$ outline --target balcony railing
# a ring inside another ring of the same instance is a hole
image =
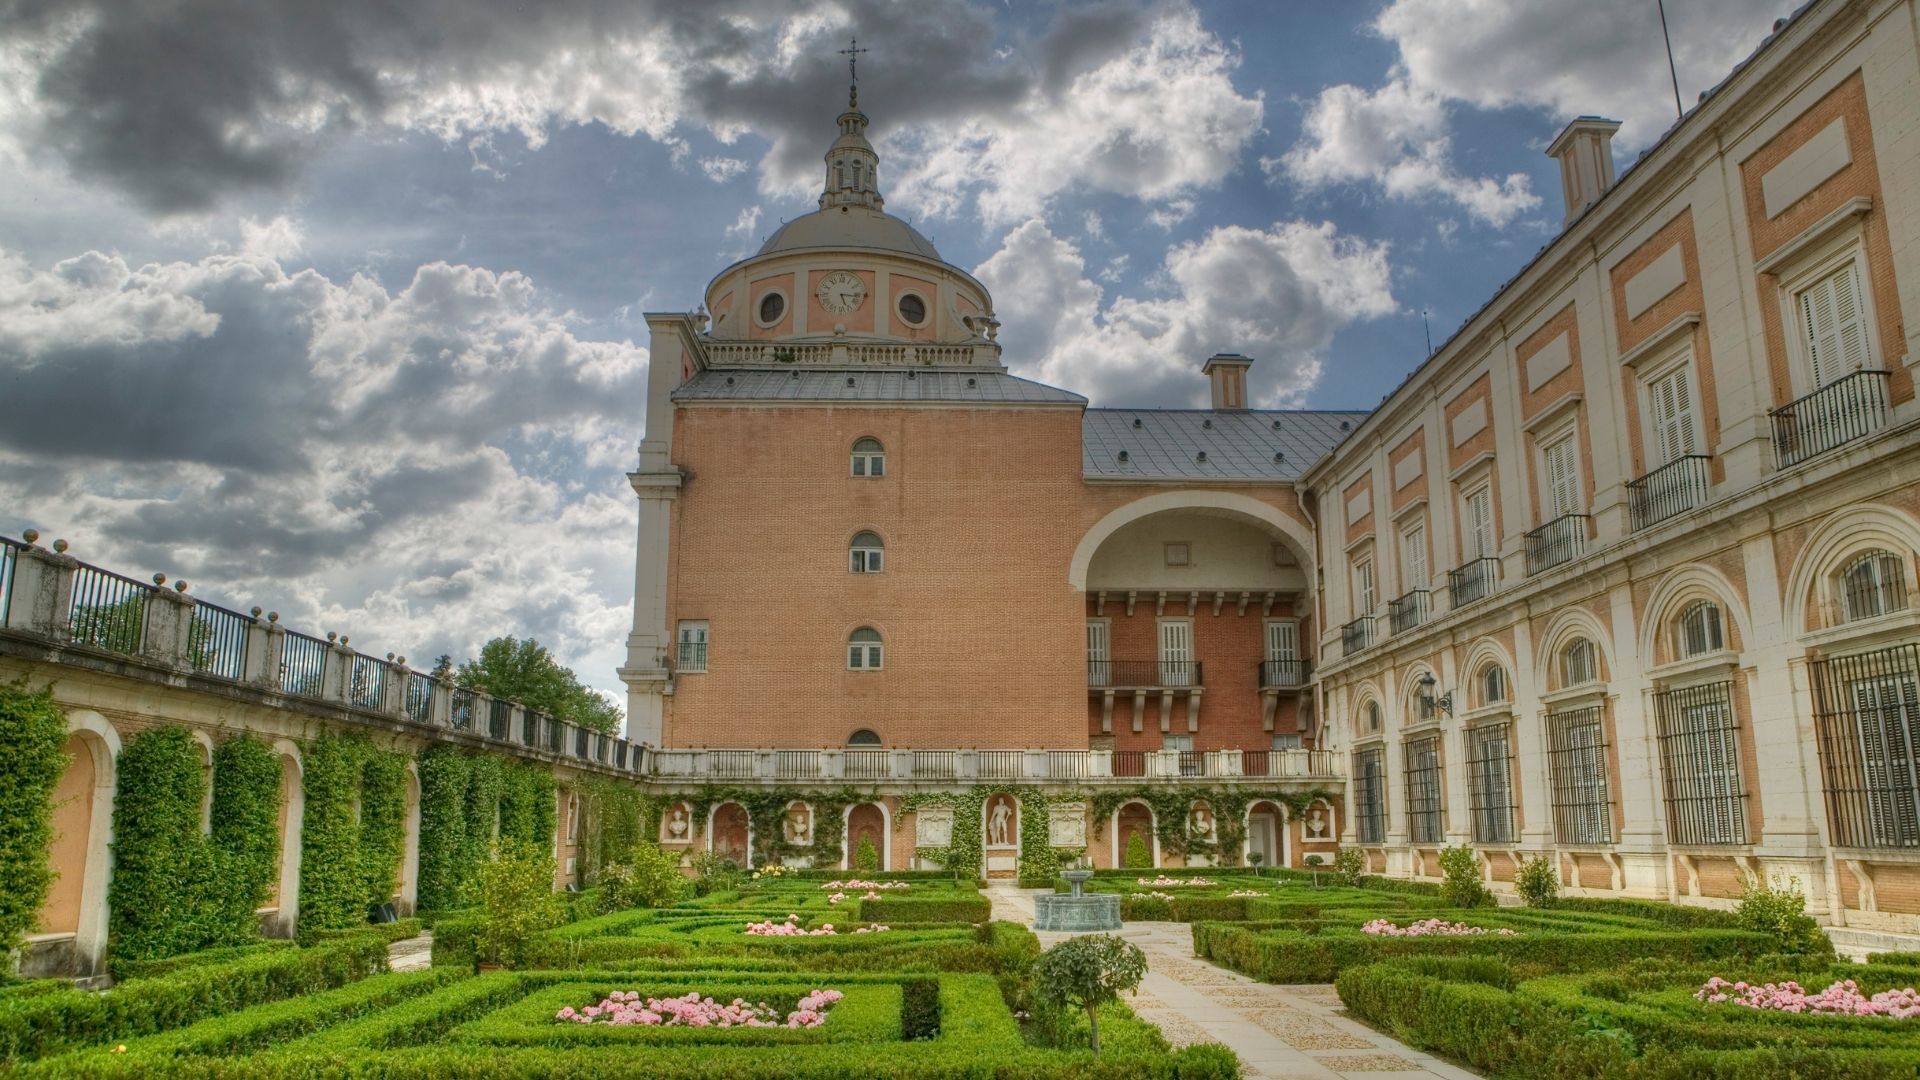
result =
[[[1155,780],[1260,778],[1340,779],[1344,758],[1329,751],[1305,750],[1116,751],[1071,749],[919,749],[825,748],[819,749],[670,749],[646,751],[643,774],[661,778],[691,781],[754,781],[766,783],[865,781],[955,783],[968,784],[983,781],[1102,783]]]
[[[1417,627],[1429,619],[1431,608],[1429,590],[1415,589],[1389,602],[1389,621],[1392,634],[1397,635]]]
[[[1887,371],[1860,369],[1770,413],[1778,468],[1785,469],[1881,429],[1887,421]]]
[[[1344,625],[1341,632],[1343,656],[1352,656],[1365,649],[1373,643],[1373,616],[1363,616]]]
[[[1259,685],[1261,689],[1291,689],[1307,685],[1312,667],[1307,661],[1295,659],[1265,660],[1259,666]]]
[[[1202,663],[1194,661],[1142,661],[1096,660],[1088,662],[1088,686],[1092,689],[1175,689],[1198,688],[1203,686]]]
[[[1709,481],[1707,465],[1710,459],[1703,455],[1686,455],[1627,483],[1632,528],[1636,531],[1653,525],[1704,504],[1707,500]]]
[[[1455,609],[1485,598],[1494,592],[1498,582],[1499,560],[1490,556],[1472,560],[1449,572],[1450,606]]]
[[[1525,550],[1526,572],[1530,576],[1577,559],[1583,554],[1590,533],[1591,519],[1587,514],[1567,514],[1551,521],[1525,534]]]

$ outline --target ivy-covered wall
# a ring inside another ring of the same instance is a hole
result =
[[[114,809],[114,872],[109,888],[109,947],[122,959],[148,959],[247,941],[258,935],[256,909],[263,903],[277,857],[278,770],[270,751],[245,735],[229,742],[254,742],[254,746],[221,747],[215,758],[214,803],[225,820],[210,836],[201,832],[201,809],[207,793],[201,747],[184,727],[172,726],[145,731],[128,741],[120,754]],[[223,773],[220,762],[234,766]]]
[[[727,802],[738,803],[746,810],[752,831],[755,865],[808,857],[816,867],[837,866],[841,858],[847,808],[854,804],[883,801],[877,791],[862,791],[849,787],[828,791],[782,788],[708,786],[654,797],[656,807],[685,802],[697,827],[704,828],[710,809]],[[811,832],[808,843],[793,843],[787,839],[786,820],[788,806],[802,801],[812,808]]]
[[[17,946],[23,935],[32,932],[55,875],[48,859],[53,836],[53,792],[68,762],[63,750],[67,734],[65,717],[53,702],[50,691],[29,691],[23,683],[0,685],[0,955]]]
[[[1206,855],[1229,867],[1239,863],[1246,832],[1245,815],[1248,807],[1263,800],[1285,807],[1290,819],[1299,819],[1315,800],[1325,800],[1331,805],[1337,804],[1339,794],[1324,789],[1304,792],[1254,790],[1196,785],[1158,786],[1143,785],[1132,789],[1098,791],[1091,798],[1092,820],[1096,829],[1102,825],[1125,803],[1138,801],[1150,806],[1162,853],[1187,856]],[[1195,803],[1206,803],[1214,815],[1214,838],[1210,840],[1189,835],[1188,824],[1191,811]]]
[[[318,931],[362,925],[367,921],[369,906],[391,898],[404,844],[406,753],[377,749],[365,735],[326,733],[309,745],[304,756],[304,808],[298,933],[305,940]]]
[[[657,839],[660,799],[649,795],[632,783],[601,777],[586,777],[575,784],[574,793],[579,798],[583,819],[580,837],[579,866],[586,885],[595,883],[601,870],[609,864],[629,861],[636,844]]]
[[[536,762],[509,761],[492,755],[470,753],[452,746],[435,745],[419,755],[421,806],[418,908],[442,912],[474,903],[475,872],[490,858],[496,835],[550,847],[556,832],[555,783],[549,767]]]

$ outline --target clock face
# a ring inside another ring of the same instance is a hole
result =
[[[838,314],[846,314],[857,310],[865,300],[866,288],[857,275],[844,271],[836,271],[823,278],[818,289],[818,299],[825,310]]]

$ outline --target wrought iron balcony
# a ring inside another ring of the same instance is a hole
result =
[[[1636,532],[1704,504],[1707,500],[1709,481],[1707,466],[1710,459],[1703,455],[1689,455],[1678,458],[1627,484],[1632,527]]]
[[[1343,656],[1352,656],[1373,644],[1374,620],[1372,616],[1364,616],[1342,626],[1342,642]]]
[[[1490,556],[1471,560],[1449,573],[1450,606],[1456,609],[1485,598],[1493,593],[1497,587],[1499,572],[1499,560]]]
[[[1259,665],[1259,685],[1261,689],[1290,689],[1307,685],[1310,674],[1310,664],[1303,660],[1266,660]]]
[[[1525,550],[1526,572],[1530,576],[1569,562],[1581,556],[1590,535],[1591,519],[1589,515],[1568,513],[1525,534]]]
[[[1202,663],[1195,661],[1135,661],[1106,660],[1088,662],[1088,687],[1098,691],[1124,689],[1197,689],[1203,686]]]
[[[1877,431],[1886,425],[1888,371],[1860,369],[1770,413],[1778,467],[1784,469]]]
[[[1431,614],[1430,591],[1423,589],[1412,590],[1400,597],[1389,602],[1389,617],[1391,633],[1397,635],[1412,629],[1427,621]]]

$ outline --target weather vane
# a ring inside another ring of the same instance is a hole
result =
[[[839,51],[839,54],[848,56],[850,79],[850,92],[849,97],[850,107],[857,108],[857,56],[870,50],[857,46],[857,36],[852,36],[850,40],[849,48]]]

